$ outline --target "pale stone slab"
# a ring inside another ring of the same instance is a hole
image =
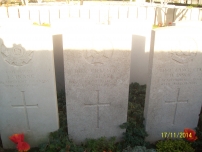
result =
[[[165,18],[166,8],[164,7],[156,7],[156,11],[155,15],[156,13],[155,22],[156,25],[160,24],[164,24],[165,20]]]
[[[100,24],[108,24],[109,22],[109,7],[107,6],[101,6],[99,10],[100,10],[99,15],[99,20]]]
[[[82,6],[80,8],[80,18],[85,19],[89,19],[90,17],[90,7]]]
[[[80,18],[80,7],[78,6],[70,6],[70,18]]]
[[[58,20],[59,20],[60,17],[59,8],[57,5],[56,7],[52,6],[53,7],[50,7],[49,11],[50,15],[49,13],[50,17],[50,24],[55,21]]]
[[[93,6],[90,10],[90,19],[98,23],[99,23],[99,22],[100,18],[99,20],[100,16],[99,18],[100,14],[100,11],[98,6]]]
[[[119,16],[118,11],[118,6],[111,6],[109,9],[109,20],[118,19]]]
[[[21,6],[23,7],[19,7],[19,15],[20,19],[25,19],[29,20],[29,9],[27,7]]]
[[[139,6],[138,9],[138,16],[137,14],[138,18],[138,19],[145,20],[147,17],[147,7],[143,6]]]
[[[177,21],[179,22],[175,22],[174,21],[173,26],[183,26],[196,27],[202,27],[202,21]]]
[[[149,21],[153,22],[154,25],[155,23],[154,22],[155,16],[155,12],[156,8],[152,6],[148,7],[147,8],[147,18],[145,18]]]
[[[46,23],[50,23],[50,16],[49,7],[45,6],[41,6],[39,9],[40,17],[40,24]]]
[[[147,85],[145,108],[144,114],[145,120],[146,130],[149,135],[147,138],[148,141],[153,142],[162,139],[162,133],[166,132],[169,133],[173,133],[171,138],[180,138],[179,132],[183,132],[184,128],[190,128],[194,129],[197,125],[201,108],[202,102],[201,100],[202,96],[201,92],[202,90],[202,46],[201,42],[202,36],[202,28],[190,27],[168,27],[157,29],[152,31],[152,35],[151,39],[152,41],[151,46],[149,70],[149,77]]]
[[[19,18],[18,9],[18,7],[8,7],[8,15],[10,19],[15,19]]]
[[[24,27],[21,25],[16,28],[12,27],[1,27],[0,30],[0,98],[0,122],[1,138],[4,148],[14,148],[17,146],[12,142],[10,141],[8,137],[17,133],[24,133],[26,142],[27,141],[33,148],[44,142],[48,142],[48,133],[55,131],[59,128],[55,81],[55,76],[53,56],[52,36],[50,30],[44,27],[32,26],[32,25]],[[31,34],[26,34],[31,32]]]
[[[119,14],[118,12],[119,19],[127,19],[128,17],[128,6],[120,6],[119,9]]]
[[[0,19],[3,19],[8,18],[7,9],[6,7],[0,7]]]
[[[82,142],[87,138],[98,138],[102,136],[108,137],[117,136],[117,141],[121,138],[124,130],[120,129],[119,125],[126,122],[127,116],[128,95],[129,81],[130,61],[131,39],[131,31],[123,30],[122,26],[101,25],[93,26],[88,25],[81,28],[76,27],[68,28],[68,31],[64,33],[63,38],[64,58],[65,80],[67,108],[68,133],[73,140],[77,142]]]
[[[149,57],[150,47],[150,43],[151,31],[153,24],[154,23],[148,20],[141,20],[135,19],[137,20],[131,19],[119,19],[117,20],[112,20],[110,24],[115,26],[120,25],[129,31],[132,35],[132,40],[131,59],[130,78],[130,83],[135,82],[137,82],[143,85],[147,83],[148,69]]]
[[[61,6],[60,9],[60,19],[66,19],[70,17],[70,14],[69,9],[71,9],[67,6]]]
[[[199,9],[199,21],[202,21],[202,9]]]
[[[129,6],[128,9],[128,18],[131,19],[137,19],[138,15],[137,17],[138,13],[137,11],[139,11],[136,9],[139,9],[135,6]]]
[[[171,25],[174,20],[174,16],[173,16],[175,9],[173,8],[166,8],[165,21],[165,25]]]
[[[191,11],[191,15],[190,16],[191,20],[193,20],[197,21],[199,18],[199,9],[197,8],[192,8]]]
[[[36,23],[40,24],[40,18],[39,7],[34,6],[30,6],[32,7],[29,7],[30,15],[30,19],[32,22],[36,22]]]

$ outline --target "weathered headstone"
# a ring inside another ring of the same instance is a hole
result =
[[[30,20],[33,22],[40,24],[40,14],[39,10],[40,8],[36,6],[30,6],[29,8],[30,16]]]
[[[101,6],[99,10],[100,11],[99,14],[99,22],[102,24],[106,24],[107,25],[108,24],[110,20],[109,19],[109,7],[107,6]]]
[[[176,26],[184,26],[197,27],[202,27],[202,21],[179,21],[177,22],[173,22],[173,24],[171,25]]]
[[[88,6],[81,6],[80,9],[80,18],[85,19],[89,19],[90,17],[90,7]]]
[[[59,20],[60,14],[59,10],[59,6],[52,6],[50,7],[49,8],[50,21],[50,25],[52,22],[58,21],[56,20]]]
[[[132,19],[136,19],[138,16],[137,17],[138,13],[138,9],[137,11],[138,7],[136,6],[129,6],[128,9],[128,18]]]
[[[202,33],[202,29],[194,27],[195,28],[185,27],[169,27],[153,30],[151,39],[152,41],[151,45],[149,74],[149,78],[147,86],[145,109],[144,114],[145,120],[146,130],[149,135],[147,139],[148,141],[153,142],[159,140],[163,138],[180,138],[184,128],[190,128],[194,129],[197,125],[202,103],[202,56],[202,47],[201,43]]]
[[[127,19],[128,17],[128,6],[119,6],[118,14],[118,18],[121,19]]]
[[[122,26],[91,25],[86,26],[82,26],[82,29],[77,27],[72,29],[68,27],[68,32],[64,33],[63,37],[65,80],[67,108],[68,133],[73,140],[77,142],[82,142],[87,138],[98,138],[102,136],[108,137],[117,136],[118,141],[122,136],[123,130],[118,126],[125,122],[126,122],[127,116],[128,95],[129,83],[130,60],[131,40],[131,34],[125,32],[127,30],[121,30]]]
[[[29,20],[29,9],[27,7],[21,6],[23,7],[19,7],[19,17],[20,19],[24,19]]]
[[[192,8],[191,11],[191,15],[190,16],[191,20],[193,20],[198,21],[199,19],[199,13],[200,13],[198,8]]]
[[[19,133],[24,133],[26,141],[33,147],[37,146],[42,143],[48,141],[48,133],[55,131],[59,128],[58,119],[58,115],[56,95],[55,78],[53,59],[52,36],[50,30],[44,27],[33,26],[25,27],[22,25],[16,28],[4,26],[0,28],[0,122],[1,138],[4,148],[16,148],[15,144],[9,140],[9,136]],[[33,34],[26,34],[31,32]],[[19,29],[21,26],[22,30]]]
[[[73,6],[75,5],[71,6],[70,7],[69,14],[70,12],[70,18],[80,18],[80,7],[78,6]]]
[[[70,16],[70,7],[68,6],[61,6],[59,12],[60,10],[60,19],[64,19],[64,20],[69,18]]]
[[[7,8],[5,7],[0,7],[0,19],[4,19],[8,18]]]
[[[137,15],[138,13],[137,17],[138,15],[138,19],[143,20],[145,20],[147,17],[147,7],[143,6],[139,6],[137,10]]]
[[[15,19],[19,18],[18,9],[18,7],[8,7],[8,15],[10,19]]]
[[[100,10],[99,6],[96,5],[96,6],[91,7],[90,12],[90,19],[97,23],[99,23],[100,19],[99,15],[100,17],[100,12],[99,8]]]
[[[48,23],[49,25],[50,21],[50,12],[49,11],[50,7],[45,6],[41,6],[40,8],[39,6],[39,10],[40,16],[39,14],[40,18],[40,24],[46,23],[47,24]]]
[[[153,24],[155,24],[154,21],[155,15],[155,11],[156,7],[152,6],[148,6],[147,9],[147,18],[146,19],[153,22]]]

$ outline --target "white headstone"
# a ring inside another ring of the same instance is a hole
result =
[[[100,11],[98,6],[93,6],[90,10],[90,19],[96,22],[97,23],[99,23],[99,19]]]
[[[179,22],[175,22],[171,25],[176,26],[184,26],[197,27],[202,27],[202,21],[177,21]]]
[[[3,19],[8,18],[7,9],[6,7],[0,7],[0,19]]]
[[[167,27],[158,29],[152,31],[152,35],[151,40],[152,40],[151,47],[149,69],[149,77],[147,86],[146,97],[145,109],[144,114],[145,120],[146,130],[149,135],[147,138],[148,141],[153,142],[169,136],[171,138],[180,138],[180,133],[183,132],[184,128],[190,128],[194,129],[197,125],[201,108],[202,103],[201,99],[202,99],[202,77],[202,45],[201,41],[202,37],[202,29],[194,27],[195,28],[185,27]]]
[[[127,19],[128,17],[128,6],[120,6],[119,9],[119,13],[118,11],[119,17],[119,19]]]
[[[175,9],[171,7],[166,7],[168,8],[165,8],[166,13],[165,16],[165,23],[163,23],[167,26],[173,25],[172,24],[174,20],[173,16]]]
[[[27,7],[23,6],[21,7],[19,7],[19,15],[20,19],[25,19],[29,20],[29,9]]]
[[[82,6],[80,8],[80,18],[85,19],[89,19],[90,17],[90,7]]]
[[[109,9],[109,20],[118,19],[119,14],[118,13],[118,6],[111,6]]]
[[[64,20],[70,17],[69,13],[71,12],[69,10],[70,8],[66,6],[60,6],[60,19],[64,19]]]
[[[118,141],[122,136],[123,130],[118,126],[125,122],[126,122],[127,116],[128,95],[129,83],[130,60],[131,40],[131,34],[127,33],[125,29],[123,30],[122,26],[110,26],[100,25],[94,26],[87,25],[89,26],[82,26],[82,31],[79,27],[71,29],[63,35],[64,57],[65,80],[67,111],[68,131],[70,138],[77,142],[82,142],[87,138],[98,138],[103,136],[108,137],[117,136]]]
[[[150,6],[148,6],[147,9],[147,18],[146,19],[152,22],[153,22],[154,25],[155,11],[156,7]]]
[[[45,27],[31,26],[25,27],[21,26],[22,30],[19,29],[20,25],[16,28],[4,26],[0,28],[0,122],[1,138],[4,148],[15,148],[16,146],[13,142],[9,140],[9,136],[20,133],[24,133],[26,141],[30,144],[31,147],[35,147],[44,142],[47,142],[49,133],[55,131],[59,128],[58,117],[58,111],[56,94],[55,77],[53,55],[52,36],[50,30]]]
[[[163,25],[165,20],[166,10],[166,8],[164,7],[156,7],[156,11],[155,9],[156,13],[155,11],[156,17],[155,15],[156,19],[155,17],[155,23],[156,25],[161,24]]]
[[[80,18],[80,7],[78,6],[70,6],[70,13],[69,11],[70,15],[70,18]]]
[[[191,11],[191,15],[190,16],[191,20],[193,20],[198,21],[199,19],[199,8],[192,8]]]
[[[31,6],[29,7],[30,15],[30,20],[33,22],[40,24],[40,20],[39,7],[35,6]]]
[[[45,24],[50,23],[50,17],[49,19],[50,14],[49,11],[49,7],[45,6],[41,6],[39,9],[40,16],[39,14],[40,18],[40,24],[47,23]]]
[[[128,18],[133,19],[139,18],[138,17],[138,15],[137,17],[138,13],[137,11],[138,7],[134,6],[129,6],[128,9]]]
[[[199,9],[199,21],[202,21],[202,9]]]
[[[8,7],[8,15],[10,19],[15,19],[19,18],[18,9],[18,7]]]
[[[147,7],[143,6],[139,6],[138,9],[138,19],[143,20],[145,20],[147,17]]]
[[[50,24],[55,21],[59,19],[60,15],[59,11],[59,7],[57,6],[55,7],[53,6],[49,8],[50,22]]]
[[[106,26],[109,22],[109,7],[107,6],[102,6],[100,7],[99,18],[100,20],[98,21],[102,24],[106,24]]]

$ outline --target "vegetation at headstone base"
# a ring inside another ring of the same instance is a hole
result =
[[[86,141],[84,145],[85,149],[85,152],[113,152],[118,151],[115,140],[117,139],[114,137],[109,138],[111,139],[107,139],[106,137],[102,137],[98,139],[86,139]]]
[[[131,148],[130,146],[128,147],[121,152],[156,152],[156,150],[154,149],[147,149],[146,147],[142,146],[137,146],[133,148]]]
[[[157,148],[157,152],[194,152],[195,150],[191,147],[191,143],[188,142],[182,139],[178,139],[174,140],[173,138],[173,140],[169,139],[167,139],[157,142],[156,146]]]
[[[127,122],[121,125],[120,127],[124,129],[126,129],[126,131],[124,134],[123,142],[122,143],[122,147],[123,149],[129,146],[133,148],[133,147],[138,146],[147,146],[150,144],[147,142],[145,142],[145,138],[147,135],[147,134],[144,127],[143,120],[144,122],[143,113],[144,109],[144,105],[146,90],[146,85],[140,85],[137,83],[131,83],[129,89],[129,94],[128,113],[128,118]]]
[[[196,136],[199,138],[194,142],[192,143],[192,147],[196,149],[196,151],[202,151],[202,109],[201,107],[201,111],[199,115],[199,119],[197,128],[195,129],[196,131]]]
[[[40,26],[50,27],[52,26],[48,23],[44,23],[40,24],[36,22],[34,22],[33,25]]]

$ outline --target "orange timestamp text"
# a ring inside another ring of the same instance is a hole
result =
[[[162,137],[163,138],[192,138],[192,133],[178,132],[163,132],[161,133]]]

